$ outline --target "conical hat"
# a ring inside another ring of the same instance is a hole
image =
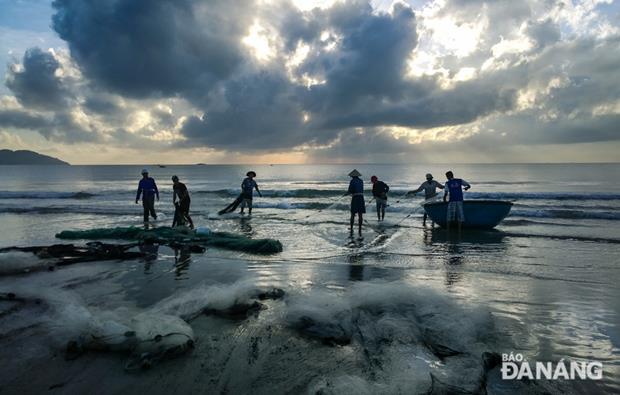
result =
[[[355,169],[348,174],[351,177],[359,177],[363,175],[358,171]]]

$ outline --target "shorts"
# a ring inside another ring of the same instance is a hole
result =
[[[179,203],[179,211],[187,215],[189,213],[191,201],[188,199],[184,199],[186,200],[181,200]]]
[[[387,199],[385,199],[375,198],[376,202],[376,204],[377,210],[381,210],[386,208],[387,206]]]
[[[356,195],[352,197],[350,210],[352,214],[361,213],[365,213],[366,211],[365,207],[365,203],[363,195]]]
[[[253,199],[249,198],[251,199],[243,198],[241,204],[241,208],[246,208],[246,207],[251,210],[252,206]]]
[[[447,221],[450,222],[456,221],[461,223],[464,222],[463,201],[452,201],[448,203],[447,212]]]
[[[253,199],[252,194],[249,194],[243,193],[240,195],[241,201],[241,208],[245,208],[252,209],[252,203]]]

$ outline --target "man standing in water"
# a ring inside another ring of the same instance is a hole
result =
[[[414,195],[420,191],[424,190],[425,196],[425,201],[430,201],[438,196],[436,189],[444,189],[444,186],[438,182],[434,180],[432,174],[428,173],[426,175],[426,181],[419,186],[418,189],[408,192],[407,195],[412,194]],[[423,218],[423,226],[425,226],[427,215],[425,211]]]
[[[362,175],[355,169],[348,174],[351,178],[348,190],[345,195],[352,195],[351,205],[350,210],[351,214],[350,219],[350,235],[353,236],[353,228],[356,213],[358,216],[358,234],[360,238],[362,235],[362,229],[363,213],[365,213],[365,203],[363,193],[363,181],[359,177]]]
[[[385,211],[387,204],[387,194],[389,190],[389,186],[382,181],[378,180],[377,176],[373,175],[371,178],[371,182],[373,185],[372,190],[373,196],[376,202],[376,206],[378,221],[383,221],[385,216]]]
[[[446,176],[448,181],[445,184],[445,190],[443,200],[445,202],[449,194],[449,201],[447,209],[447,229],[449,230],[451,222],[456,221],[458,226],[458,231],[460,232],[463,221],[464,223],[463,202],[463,187],[466,192],[472,186],[464,180],[455,178],[452,171],[447,171]]]
[[[189,226],[192,230],[194,227],[193,222],[189,214],[189,212],[191,201],[189,193],[187,188],[185,184],[180,182],[178,177],[175,175],[172,176],[173,186],[173,203],[175,207],[175,217],[172,226],[181,225],[181,220],[185,221],[186,220],[189,224]]]
[[[242,181],[241,187],[242,191],[240,196],[242,200],[240,213],[243,214],[246,206],[248,207],[248,214],[251,216],[252,212],[253,190],[256,190],[260,197],[262,197],[262,195],[255,180],[256,174],[253,170],[246,173],[247,177]]]
[[[241,192],[239,196],[229,205],[225,208],[219,211],[217,215],[222,215],[227,213],[234,212],[239,205],[241,205],[240,215],[244,213],[244,208],[248,206],[250,216],[252,212],[253,191],[255,188],[261,198],[262,195],[258,188],[257,184],[254,180],[254,177],[256,177],[256,173],[254,171],[250,171],[246,173],[247,177],[242,181],[241,188]]]
[[[149,218],[149,213],[155,221],[157,218],[154,207],[155,196],[159,202],[159,193],[154,179],[148,176],[148,170],[143,168],[142,173],[143,178],[139,182],[135,202],[137,205],[141,195],[142,195],[143,210],[144,216],[144,222],[148,224]]]

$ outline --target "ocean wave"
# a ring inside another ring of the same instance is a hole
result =
[[[341,189],[336,190],[318,189],[293,189],[291,190],[261,190],[262,195],[265,197],[286,198],[286,197],[295,198],[330,197],[341,196],[345,191]],[[220,190],[206,191],[198,191],[192,192],[192,195],[214,195],[224,197],[237,197],[240,193],[240,189],[218,189]]]
[[[600,200],[605,201],[616,200],[620,200],[620,194],[614,193],[572,193],[550,192],[484,192],[472,191],[465,194],[466,199],[518,200],[574,200],[578,201],[591,200]],[[339,197],[346,191],[343,189],[324,189],[304,188],[302,189],[278,190],[261,190],[262,195],[266,198],[322,198]],[[237,189],[220,189],[211,191],[193,191],[192,195],[216,195],[222,197],[236,197],[241,192]],[[396,189],[392,188],[389,195],[393,199],[400,199],[409,189]],[[417,196],[411,198],[412,201],[419,200],[423,197],[420,192]],[[370,189],[367,189],[366,194],[367,198],[371,197]]]
[[[542,181],[508,181],[493,180],[489,181],[478,181],[474,184],[478,185],[480,184],[489,185],[530,185],[543,184],[547,184],[550,182]]]
[[[0,199],[88,199],[97,195],[95,194],[81,191],[79,192],[64,192],[42,191],[0,191]]]
[[[20,207],[12,206],[10,207],[0,207],[0,213],[25,214],[84,214],[107,215],[142,215],[142,206],[133,210],[120,208],[83,206],[42,206]]]
[[[466,199],[480,199],[503,200],[576,200],[620,200],[620,194],[608,193],[592,193],[588,194],[572,193],[544,192],[467,192],[465,195]]]
[[[598,211],[569,210],[555,209],[524,210],[523,210],[516,209],[511,211],[510,216],[513,217],[523,217],[546,218],[571,219],[592,219],[615,220],[620,220],[620,212]]]

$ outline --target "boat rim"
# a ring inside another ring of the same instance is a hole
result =
[[[508,201],[496,200],[477,200],[473,199],[475,200],[464,200],[463,203],[481,203],[488,204],[507,205],[513,205],[513,202]],[[427,205],[437,205],[446,204],[450,202],[438,201],[432,201],[434,202],[430,202],[424,203],[425,207]]]

